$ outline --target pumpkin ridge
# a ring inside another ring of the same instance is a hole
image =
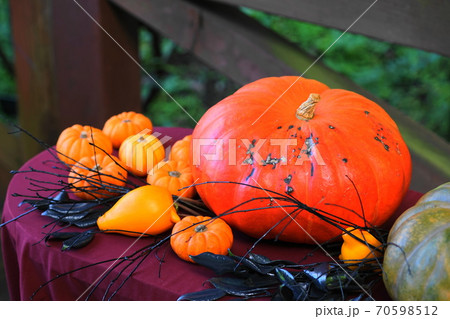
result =
[[[404,212],[396,221],[392,227],[390,232],[395,233],[396,230],[402,228],[410,219],[415,218],[416,214],[418,217],[423,211],[428,210],[436,209],[437,208],[450,209],[450,202],[438,201],[426,202],[420,202],[420,198],[416,205],[412,207],[407,210],[408,213]]]
[[[221,236],[215,231],[211,231],[209,232],[208,241],[208,250],[211,250],[210,247],[214,248],[217,245],[222,245],[223,243],[221,239]],[[221,254],[223,254],[226,253],[222,250],[218,252]]]
[[[187,251],[189,252],[188,255],[198,255],[198,251],[200,250],[200,247],[205,247],[207,238],[206,240],[205,232],[195,232],[192,236],[188,243]]]
[[[431,269],[427,269],[427,277],[421,282],[415,284],[417,284],[421,285],[421,287],[425,288],[426,286],[427,279],[431,277],[433,273],[434,272],[429,270]],[[435,253],[434,257],[433,268],[435,269],[438,264],[440,255]],[[408,263],[404,262],[399,270],[399,273],[404,274],[405,274],[406,277],[409,273],[410,272],[404,272],[405,265]],[[425,239],[420,242],[418,246],[422,246],[425,242],[428,244],[428,237],[432,237],[431,240],[437,239],[433,236],[427,236],[425,241]],[[418,250],[417,249],[416,250],[417,246],[413,251],[408,254],[407,257],[414,257],[414,256]],[[396,287],[397,295],[400,295],[400,293],[398,285]],[[427,265],[430,265],[430,261],[428,258],[428,261]],[[415,298],[417,297],[415,296],[411,296]],[[402,275],[402,280],[404,280],[403,277]],[[435,233],[437,232],[432,232]]]
[[[427,290],[427,291],[431,290],[429,288],[430,285],[434,286],[434,282],[429,280],[430,276],[431,278],[435,270],[438,266],[439,258],[439,256],[436,256],[435,260],[432,266],[434,267],[428,269],[428,277],[427,275],[426,280],[423,281],[423,289]]]
[[[353,155],[350,165],[354,165],[354,163],[365,163],[365,169],[364,176],[370,176],[373,183],[366,183],[370,184],[369,189],[363,189],[362,185],[355,181],[360,178],[357,176],[352,177],[356,187],[354,191],[359,193],[359,195],[363,203],[364,214],[368,211],[372,211],[372,215],[368,218],[372,221],[370,226],[376,225],[378,226],[385,221],[385,217],[379,213],[385,210],[380,207],[380,198],[386,197],[381,194],[386,188],[381,180],[383,176],[377,173],[380,169],[380,163],[377,159],[377,156],[367,156],[364,154],[370,154],[374,152],[373,144],[365,143],[358,143],[359,147],[358,152],[353,152],[349,149],[348,153]],[[370,207],[364,207],[364,198],[368,196],[364,193],[367,191],[373,199],[372,202],[376,205],[372,208]],[[352,128],[347,125],[336,124],[344,134],[345,135],[352,131]],[[358,212],[362,215],[361,207],[358,205]],[[385,150],[378,149],[377,152],[385,152]],[[372,128],[369,128],[368,133],[372,132]],[[407,188],[403,187],[402,188],[405,192]],[[374,189],[378,191],[376,193],[372,191]],[[338,149],[343,149],[342,145]],[[398,196],[402,197],[403,193]],[[367,173],[369,169],[371,173]]]
[[[450,222],[447,223],[437,228],[430,233],[423,237],[420,243],[415,246],[414,249],[409,252],[409,256],[408,254],[407,257],[412,256],[416,253],[417,250],[423,246],[426,242],[432,238],[437,234],[441,232],[446,229],[450,229]]]
[[[409,259],[407,258],[413,258],[414,254],[425,244],[427,244],[429,239],[434,237],[437,233],[439,233],[444,229],[450,228],[450,223],[448,223],[438,228],[431,233],[426,235],[422,240],[422,241],[415,246],[413,250],[408,253],[405,257],[405,262],[402,263],[398,271],[398,273],[403,273],[405,268],[409,265],[406,261]],[[398,294],[398,287],[396,284],[397,296]],[[402,249],[399,247],[397,247],[397,249]]]
[[[450,279],[447,275],[447,281],[437,287],[435,285],[436,280],[434,280],[437,275],[435,274],[444,273],[450,274],[450,267],[446,262],[450,257],[448,253],[444,254],[437,255],[437,259],[435,265],[432,272],[430,272],[430,276],[428,276],[427,281],[431,288],[427,290],[432,291],[440,297],[436,298],[432,298],[435,299],[446,300],[450,300],[450,290],[442,292],[442,290],[446,289],[445,287],[449,287]],[[446,296],[441,297],[440,296],[442,294]],[[443,284],[445,288],[441,288]]]

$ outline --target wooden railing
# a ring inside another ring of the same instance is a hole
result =
[[[450,2],[437,0],[392,0],[388,1],[336,0],[332,1],[320,0],[217,0],[213,1],[161,0],[33,0],[11,0],[10,4],[15,53],[15,62],[19,103],[19,124],[41,139],[53,144],[62,129],[74,123],[83,123],[100,126],[106,118],[123,110],[141,110],[140,81],[142,70],[138,65],[138,45],[137,34],[139,25],[143,25],[171,39],[179,46],[189,51],[219,72],[241,85],[264,76],[299,75],[308,70],[306,77],[314,78],[332,87],[352,90],[378,102],[396,121],[412,153],[414,169],[411,189],[426,191],[450,179],[450,147],[447,142],[343,76],[333,71],[283,38],[267,29],[243,13],[238,7],[243,6],[339,29],[361,34],[391,42],[414,47],[450,56],[450,18]],[[26,137],[5,134],[8,130],[4,125],[0,127],[3,148],[0,157],[0,177],[4,186],[8,181],[8,169],[17,169],[20,164],[40,150],[38,145]],[[358,19],[369,6],[364,16]]]

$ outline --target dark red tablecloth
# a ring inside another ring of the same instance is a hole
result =
[[[1,228],[1,241],[9,292],[12,300],[29,300],[34,291],[43,283],[59,274],[100,261],[117,258],[123,254],[127,255],[152,242],[155,238],[143,238],[138,241],[134,238],[112,234],[97,234],[90,244],[78,250],[61,251],[61,243],[52,241],[46,244],[41,240],[48,229],[43,227],[51,221],[49,218],[41,216],[39,210]],[[193,264],[180,260],[172,251],[168,244],[149,255],[129,280],[112,300],[176,300],[180,295],[209,288],[207,280],[215,275],[212,271],[202,266]],[[33,300],[71,300],[84,299],[87,295],[82,295],[112,263],[107,263],[85,269],[57,279],[43,289],[35,296]],[[7,221],[30,209],[28,205],[17,207],[23,198],[11,196],[15,193],[27,194],[30,183],[25,177],[32,178],[34,174],[16,174],[10,183],[5,201],[2,220]],[[258,244],[253,251],[273,259],[301,260],[314,247],[284,243],[263,242]],[[22,169],[32,168],[50,170],[53,164],[45,161],[52,158],[46,150],[25,163]],[[253,244],[255,240],[235,231],[235,242],[231,250],[236,254],[244,254]],[[177,140],[191,133],[191,129],[179,128],[155,128],[155,131],[172,138],[165,146],[169,146]],[[396,216],[414,204],[422,194],[409,190],[398,210]],[[105,280],[92,296],[90,300],[101,300],[109,280]],[[306,260],[308,263],[326,259],[319,250]],[[382,285],[373,297],[377,299],[387,299],[388,297]],[[120,276],[119,281],[126,276],[126,272]],[[112,279],[118,274],[118,270],[113,273]],[[77,231],[81,229],[71,228]]]

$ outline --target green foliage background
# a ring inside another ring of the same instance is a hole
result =
[[[9,61],[13,61],[14,54],[13,49],[11,38],[11,31],[9,17],[8,0],[0,0],[0,48],[4,55]],[[16,91],[16,87],[15,83],[14,76],[8,72],[7,68],[4,64],[0,62],[0,97],[9,100],[15,97]],[[5,111],[5,107],[2,105],[0,105],[0,120],[9,120],[12,119],[6,115]]]
[[[374,40],[363,36],[346,33],[323,57],[321,61],[331,68],[347,76],[361,86],[401,110],[413,119],[421,123],[450,142],[450,58],[419,50]],[[193,127],[195,123],[173,100],[177,101],[195,120],[199,119],[206,109],[236,90],[239,86],[208,67],[170,41],[150,32],[143,28],[140,33],[140,52],[142,65],[174,99],[171,98],[164,92],[147,76],[143,74],[142,91],[142,99],[145,112],[157,126],[178,126]],[[323,52],[341,35],[342,31],[327,28],[244,8],[242,11],[296,44],[301,48],[314,56],[318,56]],[[13,61],[13,50],[7,0],[0,0],[0,47],[5,56]],[[5,66],[0,63],[0,96],[14,96],[16,91],[14,77],[6,71]],[[0,107],[0,119],[7,117]]]
[[[374,40],[364,36],[347,33],[322,57],[322,62],[332,69],[345,75],[375,95],[401,110],[412,118],[448,140],[450,140],[450,58],[416,49]],[[314,56],[318,56],[323,52],[341,35],[342,31],[327,28],[260,12],[254,10],[244,9],[247,14],[253,17],[269,28],[286,37],[303,49]]]

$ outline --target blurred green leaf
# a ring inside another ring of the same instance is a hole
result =
[[[379,41],[360,35],[347,33],[332,46],[322,58],[322,62],[332,69],[350,78],[356,83],[400,110],[418,122],[450,141],[450,66],[450,58],[420,50]],[[319,56],[341,35],[342,31],[332,29],[261,12],[256,10],[244,8],[243,12],[254,18],[267,27],[275,31],[314,56]]]

